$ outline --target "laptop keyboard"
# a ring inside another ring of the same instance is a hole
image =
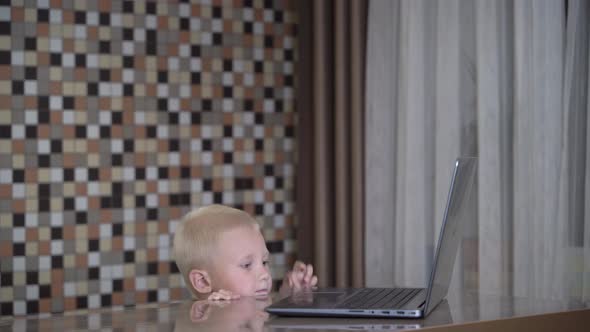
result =
[[[383,308],[394,309],[400,308],[422,290],[422,288],[369,288],[367,289],[363,289],[351,296],[342,303],[338,304],[335,308],[369,309],[379,309]]]

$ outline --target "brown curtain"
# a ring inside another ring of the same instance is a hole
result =
[[[321,286],[358,287],[364,285],[363,157],[364,77],[367,1],[353,0],[303,0],[298,2],[298,42],[297,89],[296,104],[298,115],[298,158],[296,196],[296,214],[298,218],[298,255],[300,259],[313,263]]]

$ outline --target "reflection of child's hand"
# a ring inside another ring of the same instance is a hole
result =
[[[217,301],[225,301],[237,299],[240,297],[239,294],[235,294],[229,291],[221,289],[222,290],[216,291],[218,292],[213,292],[209,295],[208,300]]]
[[[312,288],[317,286],[318,281],[317,276],[313,275],[313,266],[310,264],[305,264],[299,261],[296,261],[293,267],[292,271],[287,272],[283,280],[283,282],[279,291],[281,295],[289,295],[290,293]]]

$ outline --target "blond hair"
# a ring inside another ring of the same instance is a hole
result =
[[[259,229],[259,224],[247,213],[241,210],[221,205],[210,205],[193,210],[186,214],[176,229],[173,242],[173,254],[177,265],[184,279],[186,285],[194,296],[198,295],[194,289],[190,281],[189,276],[190,271],[194,269],[210,269],[211,258],[214,254],[218,240],[221,234],[230,230],[248,225],[253,226]]]

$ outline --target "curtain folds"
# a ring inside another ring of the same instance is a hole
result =
[[[459,155],[475,155],[479,157],[478,218],[470,226],[456,265],[452,287],[464,287],[502,294],[548,298],[590,299],[590,172],[588,119],[589,97],[589,4],[582,0],[559,1],[549,0],[490,1],[448,0],[434,2],[421,0],[372,0],[369,7],[368,23],[367,73],[365,140],[367,193],[365,201],[367,275],[366,282],[369,286],[398,284],[407,285],[424,285],[428,277],[448,189],[452,161]],[[381,246],[392,237],[395,243]]]
[[[299,19],[299,48],[297,92],[297,106],[299,117],[296,213],[298,217],[298,252],[300,259],[314,263],[320,286],[361,286],[363,282],[364,238],[363,211],[363,159],[364,83],[366,2],[358,0],[334,1],[316,1],[306,0],[297,2]]]

